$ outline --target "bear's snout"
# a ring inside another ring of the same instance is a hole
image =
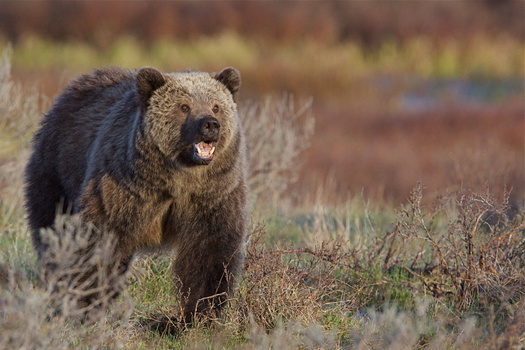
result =
[[[220,125],[219,121],[215,118],[211,116],[205,116],[200,120],[199,125],[200,134],[204,137],[204,141],[217,141],[219,135]]]
[[[197,141],[193,145],[193,154],[192,158],[194,163],[201,165],[207,165],[213,158],[217,143],[219,139],[220,123],[216,118],[210,115],[206,115],[198,120],[196,124],[197,128],[196,129],[197,134],[196,137]]]

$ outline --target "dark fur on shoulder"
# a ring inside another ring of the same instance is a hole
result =
[[[118,68],[104,68],[80,77],[69,84],[45,116],[34,138],[33,152],[26,169],[26,204],[34,245],[41,261],[47,248],[41,238],[40,229],[53,226],[58,209],[80,214],[83,220],[117,236],[117,256],[121,256],[125,266],[138,250],[168,246],[175,248],[174,272],[180,280],[187,301],[184,306],[185,321],[191,321],[194,312],[205,312],[214,304],[222,304],[243,264],[242,251],[246,228],[246,151],[234,97],[240,86],[240,73],[231,67],[219,73],[187,72],[164,74],[153,68],[131,71]]]

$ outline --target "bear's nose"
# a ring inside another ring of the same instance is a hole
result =
[[[219,121],[215,118],[211,116],[206,116],[200,120],[200,129],[203,136],[207,138],[216,138],[218,135],[220,127],[220,125]]]

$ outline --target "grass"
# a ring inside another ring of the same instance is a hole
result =
[[[180,295],[171,282],[169,252],[138,256],[127,281],[128,289],[108,309],[82,324],[66,313],[55,315],[53,306],[66,301],[55,288],[63,279],[58,278],[56,284],[45,286],[38,282],[36,261],[23,215],[20,178],[28,151],[30,131],[34,129],[43,105],[38,94],[24,92],[10,77],[8,55],[1,63],[0,98],[6,102],[0,123],[1,140],[9,146],[0,156],[0,349],[48,348],[219,349],[480,349],[519,349],[525,346],[525,211],[510,211],[508,193],[488,188],[479,193],[462,187],[439,196],[428,195],[423,184],[416,183],[407,202],[400,205],[371,201],[362,195],[352,196],[334,205],[326,201],[333,189],[329,183],[306,201],[294,199],[290,187],[302,155],[311,138],[313,127],[310,102],[285,97],[241,102],[250,149],[258,150],[259,157],[250,164],[250,183],[252,187],[252,229],[247,245],[245,271],[223,315],[209,326],[199,324],[174,336],[151,331],[147,325],[163,316],[176,315],[180,308]],[[60,257],[66,274],[72,257],[66,249]],[[265,133],[261,125],[278,123],[280,133]],[[258,177],[263,172],[273,180],[265,183]],[[73,224],[63,231],[84,229]]]

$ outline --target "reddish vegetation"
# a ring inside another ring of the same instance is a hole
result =
[[[366,195],[383,197],[395,200],[405,200],[416,182],[421,181],[431,192],[438,191],[442,192],[458,190],[460,186],[482,192],[487,184],[496,192],[502,193],[505,186],[511,191],[511,197],[515,204],[523,201],[525,192],[524,132],[525,128],[523,101],[518,100],[505,105],[482,105],[475,107],[444,107],[438,110],[415,112],[383,111],[355,111],[339,108],[329,110],[317,108],[316,134],[303,172],[305,176],[315,174],[322,178],[329,174],[334,178],[338,190],[349,190],[355,194],[364,190]]]
[[[27,35],[37,35],[57,40],[78,39],[104,47],[123,35],[135,35],[147,42],[161,38],[174,39],[185,39],[202,35],[213,35],[225,30],[240,32],[250,37],[289,41],[307,37],[326,42],[354,39],[370,45],[381,42],[385,37],[396,38],[401,40],[417,35],[426,35],[434,38],[461,37],[482,33],[495,34],[506,33],[523,38],[525,34],[523,18],[525,3],[519,0],[454,1],[412,1],[408,2],[388,1],[223,1],[79,1],[57,0],[23,1],[0,0],[0,32],[15,41]]]

